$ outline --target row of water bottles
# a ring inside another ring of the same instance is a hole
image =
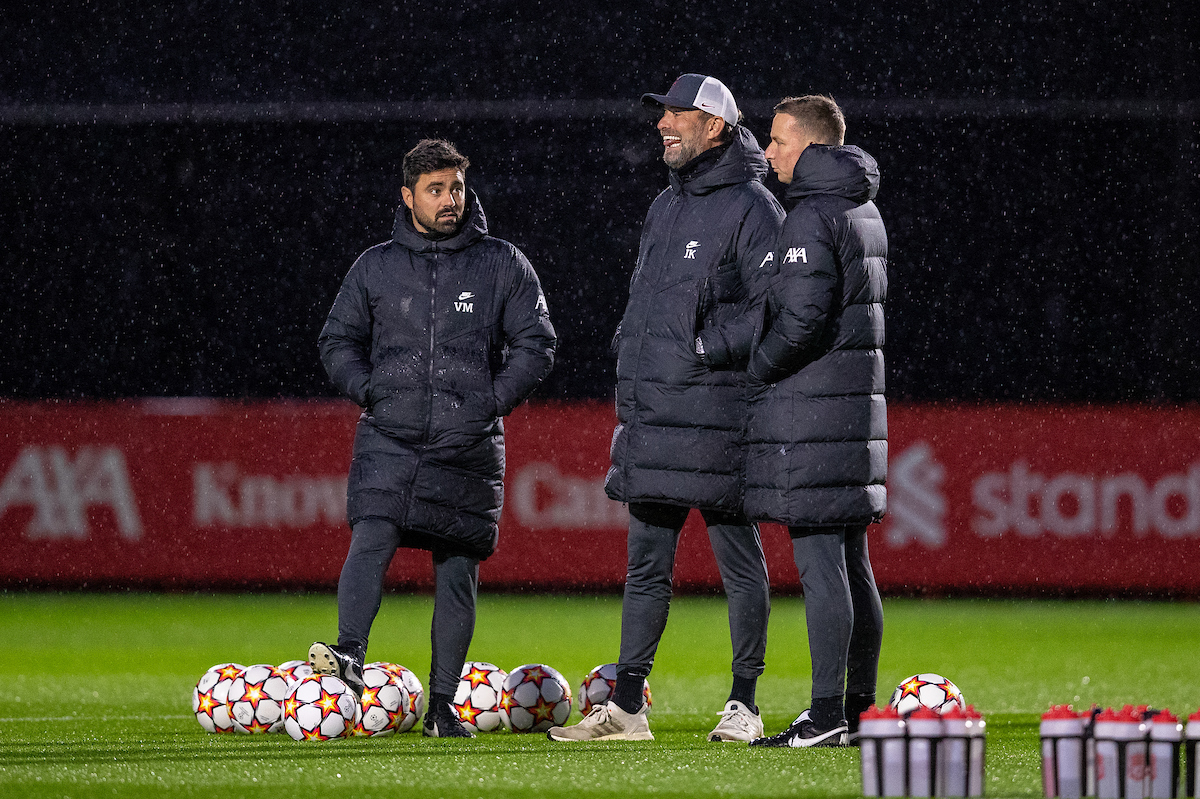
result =
[[[878,708],[873,706],[860,716],[860,744],[864,795],[871,797],[974,797],[983,795],[985,763],[985,720],[971,705],[964,709],[954,705],[941,714],[923,707],[904,715],[892,707]]]
[[[1200,740],[1200,711],[1189,717],[1186,727],[1168,710],[1152,710],[1145,706],[1126,706],[1118,710],[1094,708],[1076,713],[1068,704],[1054,707],[1042,716],[1040,730],[1044,794],[1048,797],[1114,799],[1173,799],[1180,795],[1181,775],[1187,797],[1197,797],[1196,743]],[[1181,772],[1180,753],[1186,741],[1186,773]]]

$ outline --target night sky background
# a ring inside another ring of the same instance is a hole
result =
[[[558,365],[536,396],[543,399],[609,398],[615,377],[608,343],[621,313],[645,209],[667,181],[658,138],[638,99],[644,91],[664,92],[679,72],[711,73],[729,86],[764,146],[774,103],[787,94],[831,93],[847,111],[848,140],[876,156],[882,171],[879,205],[890,236],[887,363],[890,398],[911,401],[1193,402],[1200,398],[1200,293],[1197,11],[1185,2],[994,3],[970,1],[903,4],[502,2],[481,4],[275,2],[71,3],[50,1],[5,13],[0,30],[0,312],[0,399],[174,396],[257,398],[335,396],[317,359],[316,338],[342,277],[360,251],[390,237],[404,153],[422,136],[448,136],[473,160],[468,181],[480,196],[493,233],[520,246],[540,274],[560,340]]]

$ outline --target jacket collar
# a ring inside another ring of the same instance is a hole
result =
[[[671,186],[675,191],[696,195],[706,195],[724,187],[757,180],[762,181],[769,169],[764,155],[755,138],[743,124],[735,128],[733,140],[709,168],[692,168],[705,154],[699,156],[680,170],[670,169],[669,177]]]
[[[837,196],[861,204],[874,199],[877,194],[880,183],[880,175],[878,165],[874,158],[856,146],[850,145],[830,145],[810,144],[801,155],[793,171],[793,179],[785,191],[785,200],[791,205],[806,197],[820,194]]]

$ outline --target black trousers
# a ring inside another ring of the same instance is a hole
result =
[[[846,693],[875,694],[884,614],[869,559],[865,524],[821,527],[790,527],[794,556],[804,594],[812,673],[812,698],[840,698]]]
[[[645,678],[650,672],[659,642],[666,626],[672,592],[673,569],[679,535],[689,512],[688,508],[646,503],[631,503],[628,539],[628,566],[623,600],[619,670]],[[704,511],[703,515],[729,604],[729,620],[733,657],[731,669],[736,677],[757,678],[764,668],[770,602],[767,569],[757,526],[737,514]]]
[[[479,559],[449,550],[432,550],[435,579],[434,611],[431,628],[431,655],[430,693],[454,695],[475,627]],[[364,660],[371,628],[380,607],[384,576],[397,549],[404,544],[404,535],[395,524],[383,519],[369,518],[353,525],[350,548],[338,583],[338,642],[340,647],[355,649]]]

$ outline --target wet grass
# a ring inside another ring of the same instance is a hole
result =
[[[275,662],[301,657],[312,639],[334,637],[337,610],[331,595],[0,594],[0,796],[268,796],[329,790],[359,797],[388,796],[575,797],[632,796],[857,796],[861,790],[857,750],[774,751],[705,742],[728,691],[729,647],[725,603],[718,598],[677,598],[651,679],[655,702],[651,720],[655,742],[558,745],[538,735],[490,734],[465,742],[430,740],[414,734],[301,745],[284,736],[217,736],[205,734],[190,714],[190,689],[205,668],[220,661]],[[1146,703],[1188,714],[1200,706],[1200,606],[1193,604],[1054,601],[888,600],[879,698],[907,674],[934,670],[954,680],[988,720],[988,795],[1040,796],[1036,716],[1051,703],[1100,704]],[[589,668],[617,658],[620,598],[608,596],[524,596],[484,594],[471,657],[509,668],[532,661],[551,664],[576,685]],[[808,658],[801,599],[774,601],[767,669],[757,694],[768,732],[779,730],[808,704]],[[404,663],[424,679],[428,672],[429,597],[387,597],[375,628],[369,657]]]

